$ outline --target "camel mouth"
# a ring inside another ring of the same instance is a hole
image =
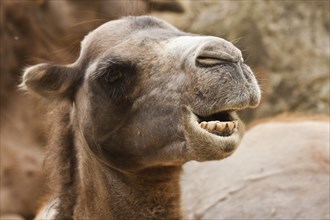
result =
[[[194,160],[200,161],[217,160],[225,158],[231,155],[237,148],[244,134],[244,127],[235,110],[226,110],[218,111],[209,115],[204,115],[196,114],[191,107],[183,108],[185,114],[184,121],[185,135],[188,145],[188,150],[191,154]]]
[[[207,136],[212,139],[225,140],[229,140],[229,138],[236,139],[244,129],[244,126],[238,116],[236,110],[226,110],[220,111],[207,115],[201,115],[195,112],[189,107],[189,123],[192,128],[199,134],[203,136]]]
[[[235,117],[236,113],[237,112],[231,111],[222,111],[211,115],[205,116],[201,116],[194,113],[197,117],[197,121],[199,124],[200,128],[204,129],[210,133],[218,136],[227,137],[233,134],[238,131],[239,127],[239,121],[237,117]]]

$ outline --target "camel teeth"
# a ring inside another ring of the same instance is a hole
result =
[[[230,132],[233,132],[233,130],[235,126],[236,125],[232,122],[228,122],[227,124]]]
[[[220,135],[229,135],[237,131],[238,129],[238,121],[236,120],[237,121],[224,122],[216,121],[212,121],[206,122],[204,121],[200,123],[200,127],[212,133],[216,133]]]
[[[204,129],[206,129],[208,123],[204,121],[200,123],[200,127]]]
[[[217,125],[216,129],[218,132],[222,132],[224,130],[225,126],[226,125],[222,122],[218,122]]]
[[[229,133],[229,129],[228,122],[226,122],[225,125],[224,132]]]
[[[214,131],[216,127],[216,122],[212,121],[210,122],[208,122],[207,126],[207,130],[210,132]]]

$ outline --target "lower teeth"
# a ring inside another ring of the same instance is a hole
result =
[[[200,127],[208,131],[208,132],[223,136],[228,136],[234,133],[238,128],[238,121],[236,120],[234,121],[224,122],[216,121],[212,121],[206,122],[204,121],[200,123]]]

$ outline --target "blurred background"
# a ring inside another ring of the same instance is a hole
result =
[[[285,113],[305,115],[329,115],[330,93],[329,77],[330,65],[330,19],[329,15],[330,7],[328,0],[298,1],[210,1],[206,0],[200,1],[178,0],[169,1],[159,0],[123,0],[119,1],[87,0],[1,0],[1,12],[0,36],[1,44],[0,105],[1,135],[1,169],[0,208],[1,214],[17,214],[26,219],[31,219],[34,215],[40,199],[44,196],[46,189],[45,178],[42,172],[43,158],[47,137],[47,107],[43,101],[27,95],[18,88],[23,67],[46,61],[65,64],[73,62],[79,53],[80,42],[87,33],[104,22],[124,16],[150,14],[166,20],[184,31],[205,35],[212,35],[224,38],[232,42],[242,50],[246,62],[253,69],[262,88],[263,96],[260,107],[240,113],[243,119],[248,122]]]

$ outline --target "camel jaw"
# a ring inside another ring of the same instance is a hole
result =
[[[236,111],[223,111],[207,116],[202,116],[195,114],[192,110],[187,107],[185,110],[185,134],[188,144],[187,148],[189,155],[192,160],[202,161],[215,160],[219,160],[230,156],[237,148],[243,136],[244,130],[244,125],[237,115]]]

